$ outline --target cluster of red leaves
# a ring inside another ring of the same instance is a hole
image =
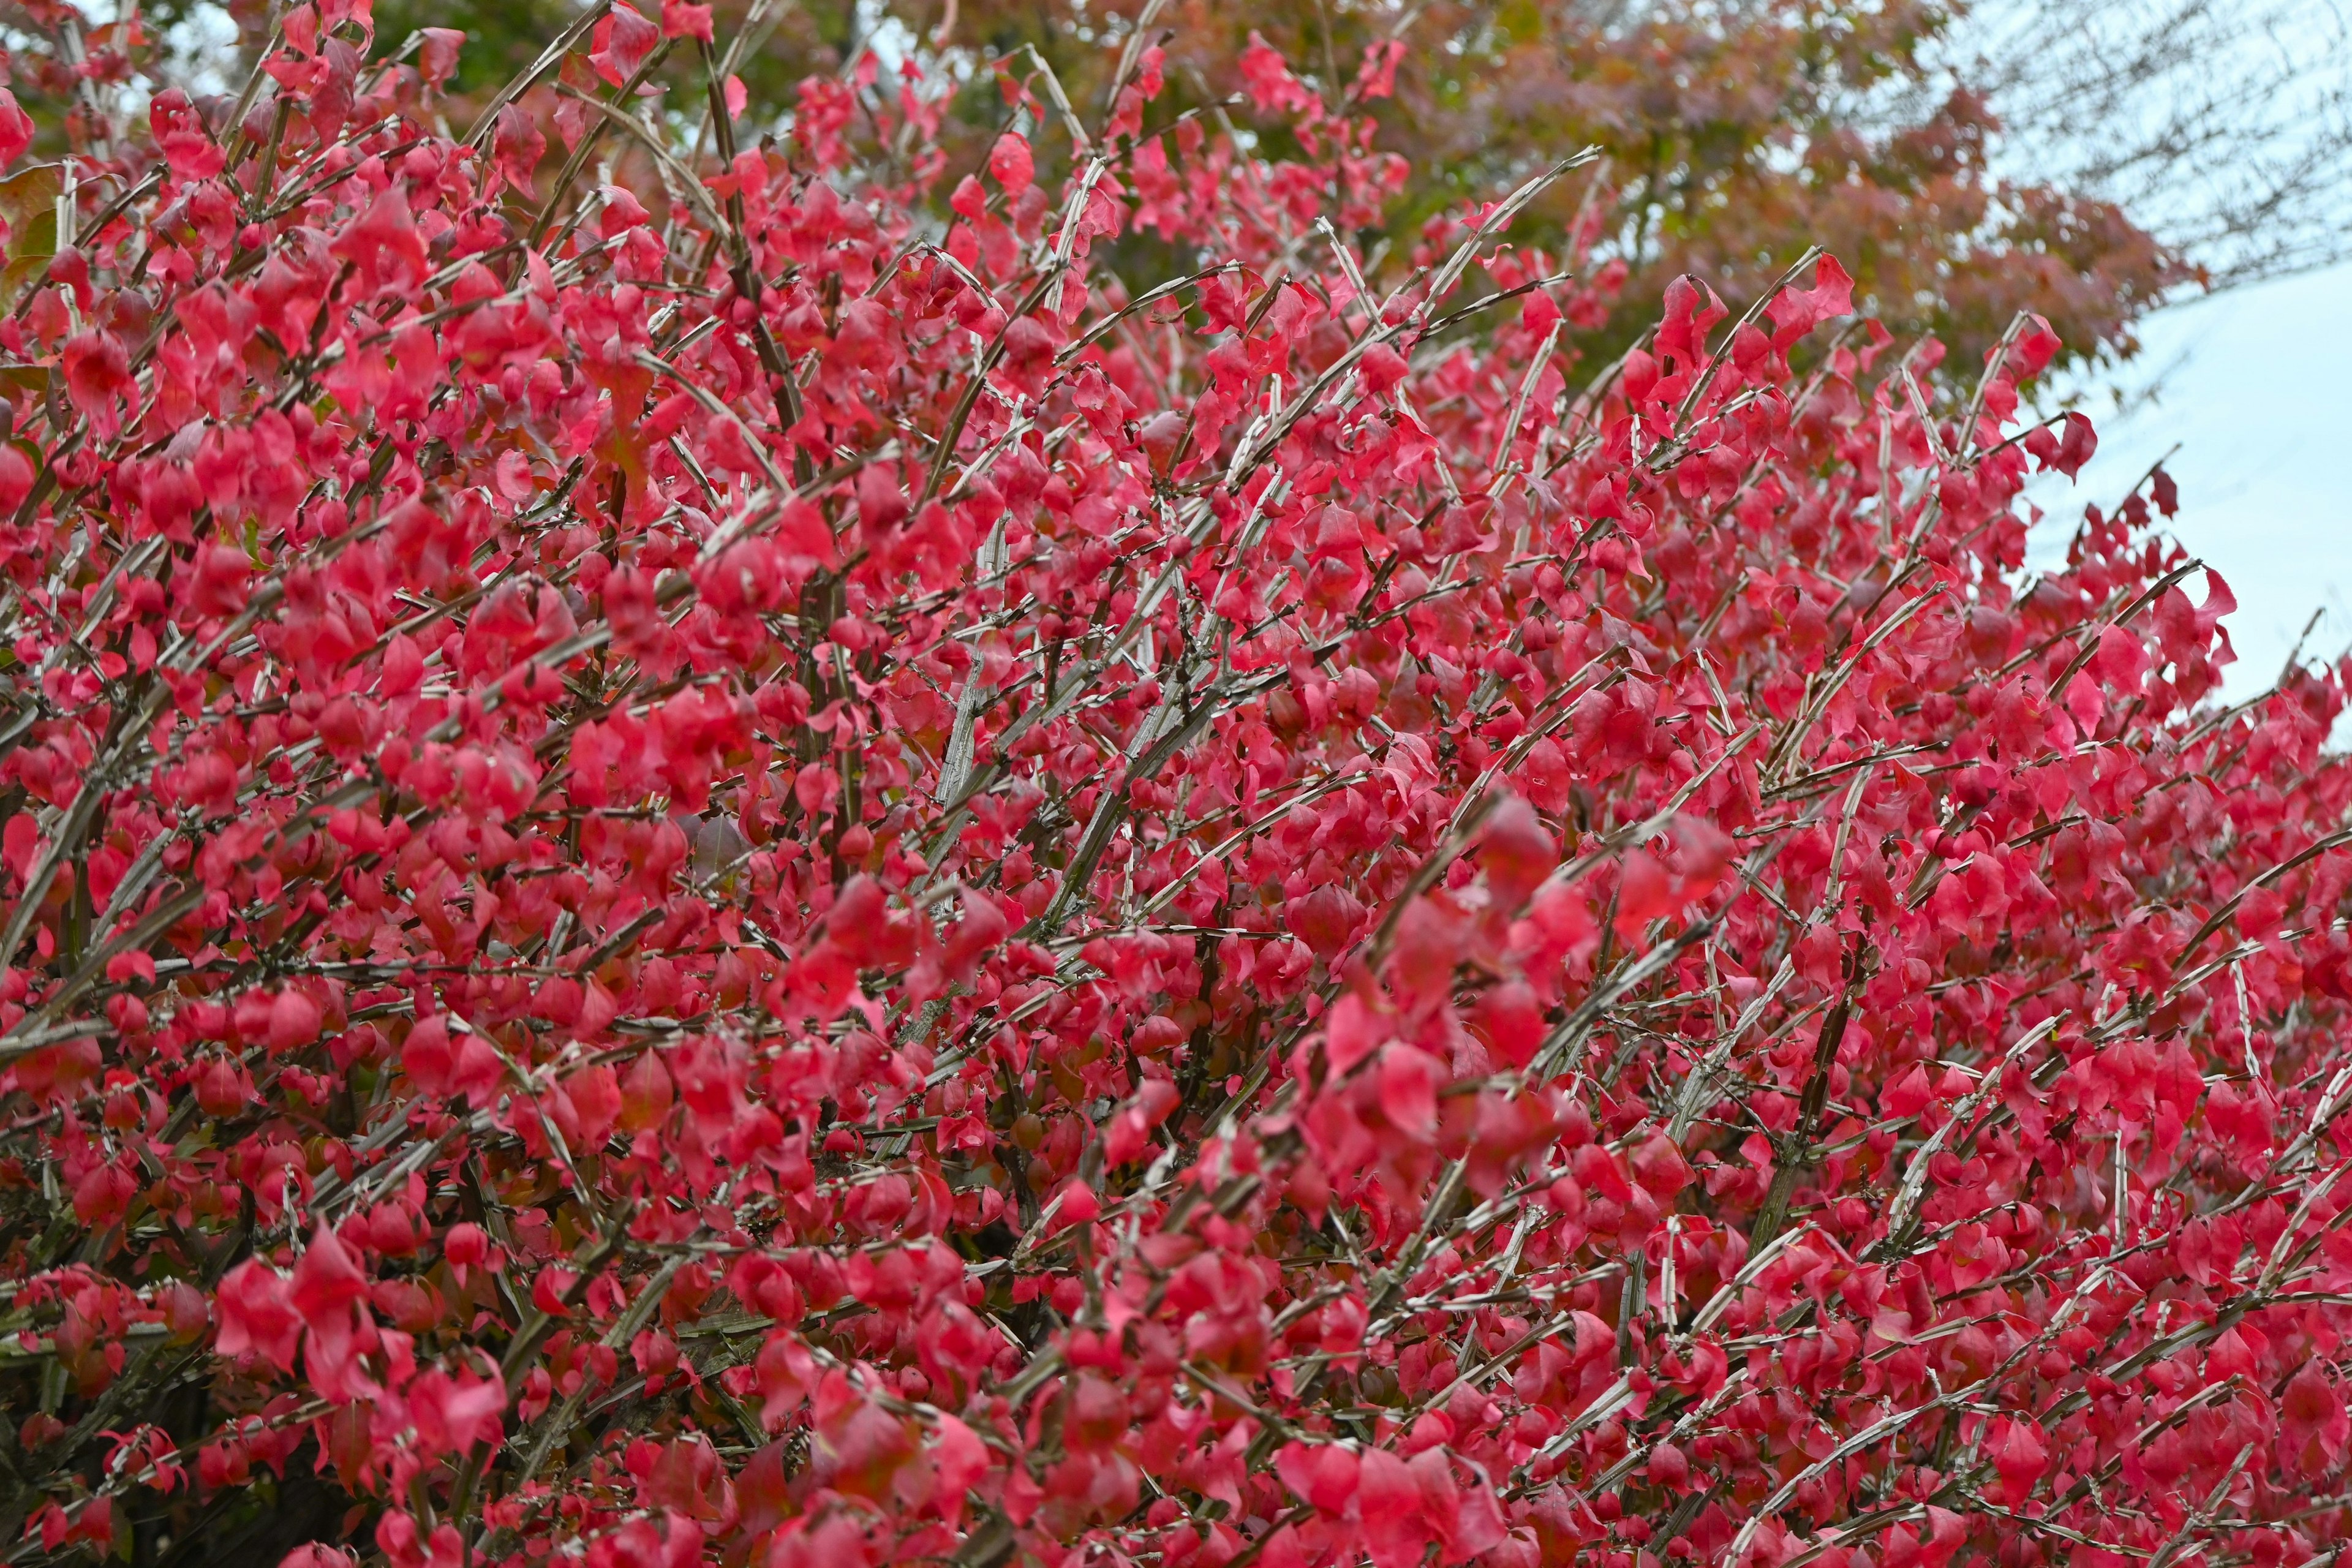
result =
[[[808,80],[783,142],[737,152],[730,86],[712,70],[702,156],[638,90],[657,56],[710,47],[699,8],[603,9],[550,54],[568,160],[551,185],[536,116],[502,100],[462,142],[425,128],[453,39],[381,63],[349,3],[295,8],[246,103],[155,100],[149,138],[75,162],[60,247],[0,327],[13,399],[0,463],[7,632],[0,1056],[5,1452],[27,1561],[233,1562],[297,1496],[334,1500],[289,1563],[856,1565],[1840,1565],[2301,1563],[2345,1539],[2351,1428],[2336,1361],[2352,1318],[2347,770],[2322,751],[2343,680],[2308,673],[2236,710],[2213,706],[2227,591],[2149,531],[2169,480],[2085,521],[2061,571],[2024,576],[2023,483],[2088,455],[2086,423],[2021,424],[2019,389],[2057,345],[2027,320],[1967,379],[1857,323],[1833,261],[1738,322],[1685,283],[1642,348],[1590,368],[1564,347],[1609,301],[1501,238],[1543,176],[1373,270],[1345,243],[1399,172],[1259,49],[1237,75],[1309,160],[1271,163],[1192,118],[1152,125],[1158,52],[1131,47],[1098,129],[1005,81],[1023,122],[1076,141],[1076,175],[1054,195],[1010,132],[938,232],[915,217],[937,97],[917,78]],[[1202,264],[1144,288],[1105,259],[1139,229]],[[572,188],[615,142],[656,155],[660,189]]]

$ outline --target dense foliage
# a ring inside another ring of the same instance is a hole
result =
[[[1850,279],[1810,258],[1742,320],[1685,280],[1642,345],[1599,364],[1567,349],[1620,279],[1507,237],[1559,168],[1367,258],[1353,247],[1404,172],[1261,47],[1243,55],[1260,149],[1156,102],[1165,60],[1137,40],[1098,118],[1004,87],[1074,170],[1055,192],[1016,133],[927,212],[943,91],[865,66],[800,83],[789,142],[736,148],[737,84],[711,69],[703,103],[645,98],[656,59],[721,58],[699,6],[611,10],[549,51],[558,142],[501,100],[462,139],[431,129],[458,40],[372,63],[366,13],[298,6],[243,102],[156,97],[149,119],[10,174],[0,488],[7,647],[0,839],[0,1455],[13,1562],[739,1564],[1538,1565],[2307,1563],[2347,1535],[2347,769],[2322,747],[2345,698],[2339,671],[2220,708],[2227,590],[2153,531],[2169,480],[2085,514],[2059,568],[2026,575],[2024,480],[2089,455],[2088,423],[2021,417],[2020,390],[2059,345],[2025,317],[1965,374],[1850,316]],[[1104,258],[1141,232],[1183,269],[1122,279]],[[592,177],[623,146],[653,173],[633,188]],[[0,154],[20,159],[35,128],[7,103]]]
[[[2096,39],[2102,62],[2088,81],[2032,81],[2039,140],[2007,146],[1990,100],[2004,68],[1967,56],[1953,0],[712,0],[722,68],[748,88],[740,140],[778,125],[803,76],[845,73],[869,43],[917,56],[945,92],[925,142],[946,156],[950,174],[919,205],[938,219],[960,174],[979,171],[1002,131],[1036,129],[996,92],[992,67],[1029,79],[1050,68],[1076,107],[1106,106],[1125,47],[1137,37],[1164,47],[1162,114],[1198,110],[1213,130],[1244,88],[1236,62],[1261,34],[1330,112],[1374,117],[1381,147],[1408,160],[1404,184],[1381,204],[1381,221],[1348,232],[1360,251],[1517,184],[1569,149],[1593,145],[1604,157],[1533,197],[1514,234],[1580,264],[1625,266],[1629,279],[1570,329],[1571,343],[1611,359],[1649,329],[1664,286],[1688,272],[1742,310],[1811,244],[1829,249],[1857,279],[1859,300],[1901,337],[1933,333],[1972,367],[2021,310],[2042,316],[2070,359],[2130,353],[2138,320],[2164,295],[2197,281],[2198,268],[2141,226],[2154,215],[2179,223],[2201,196],[2200,172],[2219,161],[2248,172],[2238,243],[2255,247],[2342,182],[2335,166],[2280,165],[2276,149],[2254,144],[2242,75],[2210,60],[2195,92],[2238,92],[2227,127],[2172,123],[2163,106],[2190,91],[2178,81],[2132,88],[2147,48],[2197,43],[2209,55],[2238,57],[2184,15],[2135,6],[2144,40],[2096,6],[2021,12],[2014,49],[2053,68]],[[587,9],[581,0],[378,0],[377,32],[392,45],[422,28],[464,29],[468,41],[448,84],[452,118],[462,122]],[[189,68],[214,72],[224,10],[249,52],[271,37],[271,8],[254,0],[152,0],[136,37],[101,29],[87,47],[119,75],[169,83]],[[2057,144],[2095,143],[2109,184],[2117,167],[2179,171],[2133,183],[2145,214],[2051,174]],[[1139,277],[1182,269],[1154,234],[1131,230],[1104,238],[1099,257]],[[19,71],[28,107],[61,123],[81,98],[75,72]],[[698,103],[706,63],[690,48],[650,58],[647,79]],[[1037,178],[1052,189],[1075,165],[1067,142],[1037,140]],[[549,175],[562,161],[551,92],[524,98],[548,142]],[[1393,91],[1365,94],[1357,80],[1366,49],[1379,49]],[[651,160],[625,147],[610,149],[631,184],[654,180]],[[1318,157],[1263,118],[1251,127],[1285,156]],[[52,1],[30,8],[54,24],[68,9]],[[2305,104],[2313,123],[2341,118]]]

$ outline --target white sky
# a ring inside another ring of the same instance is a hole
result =
[[[2087,500],[2110,509],[2157,458],[2179,443],[2167,467],[2179,482],[2181,510],[2172,527],[2188,549],[2228,580],[2241,608],[2226,624],[2241,658],[2227,673],[2224,691],[2233,700],[2255,694],[2273,681],[2314,609],[2323,612],[2304,653],[2333,660],[2352,645],[2352,264],[2181,303],[2158,314],[2144,327],[2142,357],[2125,375],[2141,383],[2163,372],[2155,401],[2126,410],[2085,405],[2100,433],[2100,448],[2074,490],[2034,486],[2032,496],[2050,514],[2034,531],[2041,549],[2062,549]]]

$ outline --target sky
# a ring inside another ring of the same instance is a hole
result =
[[[2322,612],[2304,654],[2333,660],[2352,646],[2352,267],[2345,265],[2172,305],[2146,322],[2141,359],[2125,372],[2126,382],[2158,382],[2155,398],[2126,408],[2085,403],[2100,434],[2100,447],[2074,487],[2037,483],[2031,497],[2050,514],[2035,530],[2036,552],[2062,550],[2086,500],[2110,510],[2152,464],[2179,444],[2166,466],[2179,483],[2181,510],[2172,527],[2189,552],[2226,579],[2241,607],[2226,623],[2240,661],[2226,673],[2225,696],[2242,700],[2273,683],[2313,611]]]

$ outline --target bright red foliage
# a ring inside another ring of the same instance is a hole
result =
[[[2085,422],[2021,427],[2018,387],[2056,347],[2032,321],[1965,379],[1857,324],[1832,260],[1745,322],[1678,284],[1648,345],[1592,374],[1561,346],[1605,297],[1500,244],[1516,196],[1365,272],[1349,245],[1398,172],[1263,52],[1235,69],[1318,162],[1267,164],[1192,120],[1152,125],[1159,55],[1139,47],[1058,195],[1009,135],[937,236],[914,217],[933,100],[920,82],[807,81],[788,144],[692,159],[625,89],[709,20],[677,4],[581,27],[556,71],[571,165],[551,184],[532,105],[437,135],[414,67],[362,66],[365,12],[295,10],[249,114],[157,100],[152,142],[77,163],[76,231],[0,331],[16,397],[0,465],[9,622],[3,1030],[8,1442],[28,1562],[118,1549],[137,1562],[467,1563],[856,1564],[1825,1564],[2305,1563],[2347,1534],[2343,1339],[2352,1323],[2347,770],[2323,749],[2343,679],[2306,673],[2236,710],[2213,706],[2228,590],[2148,531],[2169,480],[2085,519],[2062,571],[2024,576],[2021,485],[2089,455]],[[662,147],[669,190],[572,192],[607,135]],[[1148,289],[1103,264],[1113,244],[1202,259]]]

